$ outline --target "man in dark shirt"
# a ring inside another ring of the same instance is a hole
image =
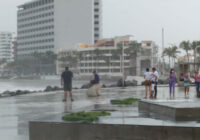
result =
[[[99,84],[100,80],[99,75],[95,72],[97,71],[93,71],[94,77],[95,78],[91,81],[92,83],[92,85]]]
[[[67,100],[67,94],[69,90],[70,93],[71,101],[74,101],[72,97],[72,82],[73,74],[70,70],[69,72],[69,69],[70,68],[66,67],[64,72],[62,73],[61,78],[61,86],[64,86],[64,97],[63,102],[66,102]]]

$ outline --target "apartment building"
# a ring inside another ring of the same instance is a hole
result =
[[[123,72],[126,75],[141,76],[147,68],[157,67],[158,62],[157,60],[158,48],[156,44],[152,41],[143,41],[137,44],[140,49],[141,47],[140,51],[135,52],[131,52],[127,51],[130,46],[131,43],[135,43],[135,41],[131,40],[129,36],[118,37],[107,39],[105,39],[101,40],[94,44],[85,44],[79,45],[77,51],[61,51],[60,55],[58,56],[62,57],[63,55],[68,57],[69,58],[64,61],[59,63],[58,67],[57,68],[59,72],[63,71],[65,66],[70,66],[73,71],[74,69],[74,73],[79,71],[80,75],[91,75],[91,73],[95,70],[101,75],[103,75],[122,76]],[[77,58],[76,65],[75,65],[71,67],[70,64],[72,63],[66,61],[71,60],[71,56],[75,56],[73,57],[74,59],[76,54],[78,54]],[[121,49],[124,48],[124,51]]]
[[[33,0],[29,2],[18,6],[17,22],[18,42],[18,47],[17,54],[18,58],[22,58],[30,56],[33,52],[41,52],[52,51],[56,53],[64,49],[70,49],[81,42],[87,44],[92,44],[97,41],[102,37],[102,0]]]
[[[133,41],[127,38],[126,40],[122,41],[123,40],[119,41],[119,37],[116,38],[103,40],[98,42],[93,46],[85,47],[81,46],[78,52],[82,52],[82,58],[80,61],[80,74],[87,75],[87,74],[91,74],[93,70],[95,70],[101,75],[108,75],[119,76],[123,73],[126,75],[141,76],[144,72],[147,67],[150,68],[159,66],[158,65],[158,60],[157,62],[158,52],[158,48],[154,42],[152,41],[143,41],[137,44],[141,47],[141,51],[139,51],[135,53],[126,52],[126,50],[130,45]],[[122,48],[120,51],[119,46],[123,46],[125,51],[123,55],[123,53]]]
[[[0,32],[0,59],[2,60],[6,60],[4,61],[10,62],[14,61],[13,51],[14,51],[13,47],[13,43],[15,35],[14,33],[10,32]]]

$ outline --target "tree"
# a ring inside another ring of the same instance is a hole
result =
[[[191,43],[188,41],[182,41],[179,46],[181,48],[186,51],[187,56],[188,60],[188,64],[189,62],[189,52],[191,49]]]
[[[200,41],[193,41],[191,45],[191,49],[193,50],[194,62],[194,71],[196,67],[195,68],[196,63],[195,65],[196,61],[195,63],[196,59],[195,61],[196,57],[196,52],[194,51],[197,51],[197,54],[199,52],[198,49],[200,49],[196,47],[200,46]],[[196,50],[196,49],[197,49],[198,50]]]
[[[164,49],[163,53],[162,54],[163,56],[167,56],[169,59],[169,65],[171,68],[171,59],[172,57],[173,65],[175,65],[175,60],[177,57],[177,53],[180,53],[180,51],[178,51],[178,47],[174,45],[174,46],[169,47]]]
[[[58,61],[62,62],[62,66],[64,67],[67,66],[72,67],[76,67],[78,63],[78,59],[77,55],[74,54],[76,53],[71,52],[73,53],[68,53],[67,55],[61,56],[62,57],[58,58]]]
[[[44,61],[45,62],[49,64],[54,64],[57,58],[57,56],[54,52],[50,51],[46,51],[48,52],[44,53],[43,59]]]
[[[174,45],[174,46],[171,47],[171,56],[173,59],[174,67],[175,65],[175,60],[177,57],[177,53],[180,53],[180,51],[178,51],[178,47]]]
[[[171,63],[171,57],[173,56],[172,52],[172,48],[170,46],[169,48],[165,48],[162,53],[163,58],[165,56],[167,56],[169,59],[169,66],[172,66],[170,65]]]
[[[125,53],[129,54],[132,58],[134,55],[134,58],[136,58],[139,51],[140,53],[142,51],[141,44],[135,41],[134,41],[130,43],[127,49],[125,49]]]
[[[39,74],[40,72],[41,74],[41,65],[42,61],[43,57],[42,59],[43,55],[42,57],[43,54],[38,52],[35,52],[32,54],[33,58],[33,64],[35,64],[31,66],[35,69],[35,72]]]
[[[32,64],[32,60],[30,59],[20,59],[22,60],[17,60],[16,63],[16,68],[18,72],[25,74],[27,74],[31,68]]]

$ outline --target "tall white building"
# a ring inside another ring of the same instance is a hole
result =
[[[10,62],[14,60],[13,53],[13,40],[15,36],[14,37],[14,33],[10,32],[0,32],[0,59],[2,60],[6,60],[4,61]]]
[[[34,52],[41,52],[52,51],[57,52],[63,49],[70,49],[81,42],[82,43],[90,44],[95,42],[102,37],[102,0],[34,0],[30,2],[19,6],[18,7],[18,47],[17,54],[19,58],[29,56]]]

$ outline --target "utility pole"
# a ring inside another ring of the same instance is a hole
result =
[[[165,42],[164,37],[164,28],[162,28],[162,49],[161,56],[164,50],[164,40]],[[164,56],[162,56],[162,69],[164,74],[164,66],[165,68],[164,63]]]
[[[124,68],[124,45],[125,47],[124,42],[123,40],[122,51],[122,84],[123,88],[125,85],[125,81],[124,83],[125,78],[124,71],[125,71]]]

